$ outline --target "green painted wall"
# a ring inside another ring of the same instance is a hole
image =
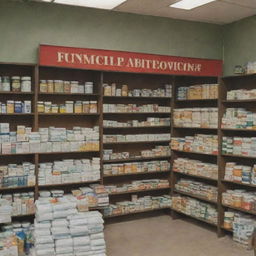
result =
[[[247,63],[245,62],[252,61],[256,61],[256,15],[231,24],[223,26],[224,44],[224,75],[233,75],[233,70],[235,65],[243,65]]]
[[[79,47],[130,51],[170,55],[192,57],[218,59],[222,59],[222,41],[221,26],[195,22],[190,22],[156,17],[122,13],[60,5],[53,5],[38,3],[19,3],[8,0],[0,0],[0,62],[37,62],[37,50],[40,43]]]

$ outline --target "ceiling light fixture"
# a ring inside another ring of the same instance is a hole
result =
[[[89,7],[93,8],[106,9],[110,10],[113,9],[123,3],[127,1],[125,0],[57,0],[51,1],[47,0],[43,0],[41,1],[47,2],[51,2],[61,4],[72,5],[76,6]]]
[[[190,10],[195,8],[209,3],[212,2],[217,1],[215,0],[182,0],[178,2],[170,5],[169,7],[177,8],[181,9]]]

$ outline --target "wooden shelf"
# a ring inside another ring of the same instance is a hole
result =
[[[184,153],[196,154],[203,155],[213,156],[217,157],[219,155],[217,154],[209,154],[201,152],[197,152],[185,151],[179,150],[171,149],[172,151]]]
[[[202,218],[197,217],[190,215],[187,214],[181,211],[177,210],[176,209],[172,207],[172,210],[176,212],[184,215],[190,217],[199,221],[201,221],[214,226],[216,226],[218,225],[214,223]]]
[[[188,127],[174,126],[174,128],[179,129],[191,129],[206,130],[216,130],[219,128],[215,127],[217,128],[209,128],[195,127]]]
[[[171,141],[169,140],[163,140],[159,141],[141,141],[125,142],[104,142],[103,145],[108,145],[123,144],[140,144],[144,143],[153,144],[165,143],[169,143]]]
[[[35,154],[44,155],[49,155],[53,154],[51,155],[58,154],[72,154],[87,153],[95,153],[95,152],[99,153],[101,151],[97,150],[99,151],[76,151],[60,152],[40,152]]]
[[[217,183],[218,179],[216,179],[209,177],[204,176],[196,175],[185,173],[174,171],[173,172],[184,176],[195,177],[196,178],[208,180],[215,181],[216,181]]]
[[[227,154],[222,154],[222,156],[230,157],[239,158],[240,158],[255,159],[256,157],[252,156],[245,156],[241,155]]]
[[[159,96],[155,97],[149,96],[143,97],[145,96],[107,96],[103,95],[103,98],[108,99],[137,99],[135,100],[142,99],[149,99],[149,100],[153,99],[160,100],[162,99],[171,100],[171,97],[167,97],[161,96],[163,97]]]
[[[170,173],[170,170],[166,171],[154,171],[146,172],[130,173],[125,173],[113,175],[105,175],[104,173],[103,177],[113,177],[126,176],[141,175],[150,174],[165,173]]]
[[[46,188],[50,187],[48,188],[54,187],[52,188],[57,187],[61,187],[74,186],[85,185],[94,183],[98,183],[101,181],[99,180],[96,180],[92,181],[85,181],[69,183],[55,184],[50,184],[38,185],[39,188]]]
[[[243,99],[239,100],[222,100],[223,103],[255,103],[256,101],[256,99]]]
[[[140,126],[136,127],[103,127],[103,129],[116,129],[114,130],[119,129],[140,129],[155,128],[170,128],[170,126]]]
[[[104,219],[112,218],[121,216],[132,215],[140,213],[150,212],[155,211],[164,210],[168,209],[169,210],[171,209],[168,207],[162,207],[162,208],[146,209],[138,211],[131,212],[127,213],[123,213],[112,215],[107,216],[103,216]]]
[[[255,215],[256,215],[256,211],[252,211],[241,208],[236,207],[227,205],[226,204],[222,204],[223,206],[231,209],[243,212],[248,214]]]
[[[14,95],[32,95],[35,93],[33,92],[15,92],[9,91],[11,92],[4,91],[0,91],[0,96],[1,94]]]
[[[0,154],[0,156],[17,156],[22,155],[20,156],[25,155],[23,156],[30,155],[36,155],[34,154],[43,155],[58,154],[70,154],[85,153],[93,153],[98,152],[98,153],[101,151],[70,151],[68,152],[41,152],[29,153],[25,153],[9,154]]]
[[[157,156],[155,157],[147,157],[135,158],[119,159],[107,160],[103,160],[103,163],[112,163],[127,162],[131,162],[136,161],[134,162],[140,161],[151,160],[166,159],[170,158],[172,156]]]
[[[171,115],[170,112],[103,112],[103,115]]]
[[[3,191],[13,191],[20,190],[29,189],[33,189],[36,187],[34,186],[19,186],[15,187],[0,187],[0,192]]]
[[[216,102],[217,104],[218,99],[183,99],[185,100],[181,99],[176,99],[176,102]]]
[[[51,93],[45,92],[47,93],[41,92],[38,93],[39,97],[41,95],[47,95],[62,96],[75,96],[90,97],[97,97],[100,95],[98,94],[91,94],[75,93]]]
[[[118,192],[109,193],[109,196],[113,196],[118,195],[127,194],[140,193],[154,191],[158,191],[167,190],[171,188],[169,187],[163,187],[161,188],[155,188],[140,190],[132,190],[128,191]]]
[[[214,204],[217,204],[217,201],[214,201],[207,198],[203,197],[199,195],[193,194],[186,192],[184,192],[180,190],[174,189],[174,192],[185,195],[191,197],[204,201]]]
[[[99,114],[97,113],[40,113],[37,115],[42,116],[99,116]]]
[[[227,183],[239,185],[243,186],[248,187],[256,188],[256,185],[251,184],[247,184],[235,181],[231,181],[223,179],[222,178],[222,182]]]
[[[256,132],[256,129],[250,129],[236,128],[221,128],[222,131],[244,131],[249,132],[247,131],[252,132]]]
[[[35,114],[33,113],[0,113],[0,116],[32,116]]]

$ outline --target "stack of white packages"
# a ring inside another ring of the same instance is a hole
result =
[[[106,256],[106,249],[103,231],[104,227],[103,223],[104,223],[101,213],[96,211],[88,212],[79,212],[77,206],[77,199],[71,195],[65,196],[59,194],[58,197],[52,197],[50,192],[46,191],[43,195],[36,203],[35,236],[35,255],[40,256]]]

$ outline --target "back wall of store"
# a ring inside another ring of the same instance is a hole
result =
[[[157,17],[114,12],[60,5],[54,5],[38,3],[24,3],[0,0],[0,33],[1,37],[0,50],[0,62],[12,62],[37,63],[38,47],[40,43],[67,46],[129,51],[168,55],[192,57],[215,59],[222,59],[222,27],[217,25],[194,22],[183,21]]]

